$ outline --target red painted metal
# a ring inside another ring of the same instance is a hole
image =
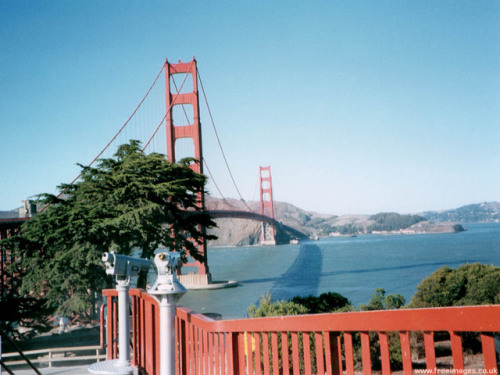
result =
[[[260,166],[259,173],[260,197],[260,214],[268,216],[272,219],[271,226],[272,229],[271,233],[272,237],[270,240],[275,241],[274,215],[274,209],[273,200],[272,185],[271,170],[270,166],[264,167]],[[264,224],[263,226],[262,237],[262,241],[266,240],[264,229]]]
[[[279,360],[278,341],[278,337],[277,332],[272,332],[271,335],[272,354],[273,374],[275,375],[279,375]]]
[[[304,369],[305,375],[312,375],[311,351],[310,338],[309,334],[304,332],[303,334],[302,332],[303,345],[304,367]]]
[[[464,369],[464,361],[463,354],[462,341],[461,332],[451,331],[450,334],[450,338],[452,350],[453,366],[454,369],[457,370],[457,373],[464,373],[459,371]]]
[[[493,334],[500,332],[500,305],[484,306],[359,312],[297,316],[220,321],[215,321],[184,308],[178,308],[176,313],[177,351],[176,356],[178,363],[176,367],[177,374],[211,374],[218,375],[241,374],[310,374],[315,369],[316,374],[341,375],[343,358],[347,375],[354,374],[354,352],[359,349],[353,335],[360,332],[363,374],[371,374],[370,345],[370,333],[378,334],[383,375],[390,374],[388,332],[399,332],[405,374],[412,373],[410,333],[414,331],[423,332],[428,373],[433,373],[436,367],[433,332],[440,331],[450,332],[454,371],[463,371],[463,354],[461,332],[478,332],[481,336],[485,370],[492,374],[497,368]],[[135,363],[149,375],[159,373],[158,353],[151,343],[156,342],[159,332],[154,311],[159,307],[144,291],[131,290],[132,297],[144,300],[146,308],[141,318],[146,324],[138,324],[139,331],[134,330],[133,343],[145,340],[145,353],[155,353],[154,358],[148,355]],[[116,291],[105,291],[109,306]],[[291,337],[291,352],[289,348],[289,337]],[[343,349],[340,339],[343,335]],[[291,358],[291,369],[288,364]],[[116,325],[116,321],[108,326]]]
[[[203,173],[201,124],[199,114],[199,104],[197,72],[197,66],[195,58],[191,62],[172,64],[167,61],[165,63],[166,99],[166,106],[167,110],[166,121],[167,153],[168,160],[176,163],[175,144],[178,139],[187,138],[193,140],[194,150],[194,155],[190,155],[198,161],[190,166],[196,172]],[[183,126],[178,126],[174,124],[173,111],[173,107],[181,105],[191,105],[193,112],[193,123]],[[191,75],[192,81],[192,92],[185,93],[185,92],[178,93],[175,87],[171,87],[171,77],[176,74],[180,74]],[[209,274],[206,244],[207,243],[203,242],[198,245],[198,252],[203,258],[202,262],[189,263],[185,265],[196,267],[198,274]],[[205,205],[204,200],[204,192],[198,193],[198,204],[200,208],[204,210]]]
[[[284,350],[286,351],[282,351],[283,375],[289,375],[290,371],[289,366],[289,354],[288,350]],[[288,336],[287,332],[283,332],[281,333],[282,347],[284,348],[288,348]]]
[[[482,347],[484,363],[484,368],[487,370],[489,374],[493,374],[497,368],[497,364],[495,352],[495,346],[494,337],[492,333],[482,333],[481,336]]]
[[[325,373],[324,366],[324,360],[323,355],[324,351],[323,346],[323,337],[322,332],[316,332],[314,333],[315,339],[315,343],[316,361],[317,371],[320,375]]]
[[[353,351],[352,334],[348,332],[344,332],[344,347],[345,353],[346,371],[347,375],[354,375],[354,364]]]
[[[391,374],[390,363],[390,355],[389,350],[388,337],[386,332],[379,332],[379,336],[380,352],[381,359],[382,375],[389,375]]]
[[[362,360],[363,374],[366,375],[371,375],[371,361],[370,346],[370,342],[369,333],[367,332],[362,332],[360,333],[361,339]]]
[[[434,337],[434,333],[426,331],[424,334],[424,344],[426,360],[426,367],[430,374],[434,375],[437,373],[437,369],[435,351]]]
[[[100,308],[100,347],[104,349],[106,344],[105,322],[105,314],[106,304],[102,304]]]
[[[295,375],[299,375],[300,373],[300,364],[299,351],[298,334],[297,332],[293,332],[291,333],[292,343],[292,360],[293,374]]]
[[[255,373],[254,372],[254,363],[253,359],[252,342],[253,335],[248,332],[247,334],[246,332],[246,340],[245,345],[246,349],[245,353],[247,358],[247,364],[248,372],[251,374]]]
[[[411,352],[409,333],[408,331],[402,331],[399,333],[401,346],[401,351],[403,367],[403,371],[404,375],[412,375],[413,371],[412,367]]]
[[[269,338],[267,333],[262,334],[263,349],[263,353],[264,369],[264,374],[270,374],[270,365],[269,346]]]
[[[325,351],[326,373],[329,375],[339,375],[343,373],[342,364],[342,359],[340,337],[339,333],[325,332],[324,336],[325,344]]]

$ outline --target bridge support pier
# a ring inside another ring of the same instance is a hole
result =
[[[182,274],[178,276],[180,282],[184,285],[189,289],[190,288],[199,286],[200,287],[206,285],[212,284],[212,278],[210,273],[205,274],[195,273],[190,273],[188,274]]]

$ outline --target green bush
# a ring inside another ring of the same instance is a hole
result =
[[[364,311],[383,310],[397,309],[402,308],[405,304],[405,299],[401,294],[391,295],[393,294],[386,295],[386,292],[384,288],[377,288],[372,297],[368,303],[360,305],[360,310]],[[402,357],[399,336],[398,332],[388,332],[388,338],[391,368],[394,370],[398,370],[402,369]],[[369,336],[370,337],[371,359],[372,365],[374,369],[380,369],[381,365],[380,360],[380,347],[378,334],[371,332]],[[355,365],[358,369],[361,364],[361,349],[359,333],[354,333],[353,340]]]
[[[500,303],[500,267],[475,263],[463,265],[457,269],[453,269],[446,266],[439,269],[423,280],[417,287],[417,292],[410,301],[408,307],[414,308],[433,307],[454,306],[496,304]]]
[[[306,297],[298,296],[294,297],[291,301],[300,305],[305,306],[309,314],[328,313],[332,312],[347,311],[351,311],[355,310],[348,299],[338,293],[332,292],[327,292],[329,293],[324,293],[317,297],[310,295]]]
[[[294,302],[282,300],[278,301],[274,301],[269,293],[262,296],[258,306],[252,304],[248,309],[249,315],[252,318],[264,317],[279,316],[296,315],[307,314],[308,312],[307,308]]]
[[[386,293],[384,288],[377,288],[374,293],[368,304],[360,304],[360,310],[365,311],[379,310],[383,310],[398,309],[404,306],[405,302],[405,298],[399,294],[394,295],[390,294],[386,296],[385,293]]]

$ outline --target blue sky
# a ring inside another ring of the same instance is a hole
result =
[[[271,165],[275,200],[287,201],[305,209],[334,214],[392,211],[408,213],[457,207],[466,204],[500,199],[500,1],[357,1],[246,1],[234,2],[212,1],[39,1],[7,0],[0,2],[0,161],[0,211],[19,207],[20,201],[41,192],[55,193],[57,184],[70,181],[80,172],[76,163],[88,164],[131,114],[165,61],[189,61],[195,55],[222,144],[243,198],[257,201],[258,165]],[[204,155],[219,187],[226,197],[237,197],[217,147],[206,111],[202,112]],[[208,190],[218,195],[212,183]]]

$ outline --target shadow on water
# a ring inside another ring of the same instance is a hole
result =
[[[292,276],[291,269],[294,272],[304,272],[305,269],[309,275],[310,270],[318,274],[310,276],[315,280],[317,290],[317,288],[320,278],[324,277],[357,274],[383,272],[428,267],[456,266],[468,263],[476,263],[474,262],[484,263],[484,260],[473,260],[469,259],[465,260],[459,260],[452,262],[432,262],[390,267],[380,267],[365,269],[346,270],[338,271],[333,271],[321,273],[321,262],[318,269],[297,262],[303,252],[301,247],[301,252],[294,263],[286,273],[280,277],[267,278],[251,279],[239,281],[242,284],[248,284],[268,282],[275,282],[274,288],[276,284],[279,287],[285,285],[285,282],[289,283],[288,286],[293,289],[298,288],[302,285]],[[321,259],[322,256],[318,246],[312,245],[316,250],[318,254],[314,255]],[[311,261],[308,254],[304,251],[302,262],[306,261]],[[315,294],[312,290],[309,294]],[[275,294],[271,293],[275,300]],[[279,299],[285,298],[284,296]],[[293,297],[298,294],[294,294]]]
[[[294,262],[286,272],[280,276],[270,279],[273,283],[269,291],[274,300],[291,299],[300,293],[303,295],[316,294],[319,285],[323,260],[322,252],[318,246],[309,242],[305,242],[300,244],[300,250]],[[248,280],[241,283],[253,282],[252,280]]]

